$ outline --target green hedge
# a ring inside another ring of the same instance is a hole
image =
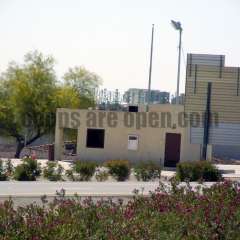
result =
[[[222,179],[221,173],[219,171],[211,162],[207,161],[198,161],[194,162],[184,162],[180,163],[177,165],[176,176],[180,181],[187,181],[185,180],[194,181],[202,181],[200,180],[209,181],[218,181]]]

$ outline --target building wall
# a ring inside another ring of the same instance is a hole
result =
[[[236,67],[224,67],[225,57],[221,55],[210,55],[188,54],[187,67],[186,89],[185,110],[187,112],[195,112],[204,113],[206,108],[208,83],[210,82],[212,85],[210,108],[211,113],[217,117],[217,124],[212,121],[209,132],[209,144],[240,146],[240,72],[240,68]],[[203,141],[203,118],[202,123],[198,127],[193,126],[191,130],[191,142],[201,144]]]
[[[80,115],[81,125],[78,129],[77,152],[79,159],[99,161],[103,161],[113,159],[127,159],[133,162],[143,160],[145,161],[150,160],[163,163],[164,162],[165,140],[166,133],[181,133],[181,150],[180,161],[199,160],[200,158],[200,144],[189,144],[189,127],[178,127],[178,113],[183,111],[183,106],[171,105],[150,105],[150,111],[161,112],[170,112],[172,116],[172,126],[164,128],[142,127],[138,130],[136,126],[132,127],[126,127],[124,124],[124,112],[116,112],[118,121],[118,127],[109,127],[105,118],[103,121],[103,125],[92,128],[98,128],[105,129],[105,145],[103,149],[86,148],[87,129],[88,127],[86,123],[87,115],[89,111],[85,110],[76,110]],[[128,135],[130,134],[139,135],[139,144],[138,151],[128,150]],[[56,127],[56,136],[55,141],[58,145],[56,151],[59,151],[58,146],[62,144],[57,140],[62,134],[59,130],[58,124]],[[63,109],[58,109],[58,113],[65,112],[70,114],[75,110]],[[101,114],[108,114],[109,112],[95,110],[94,112],[97,116],[101,111]],[[72,128],[71,123],[63,125]],[[131,113],[136,118],[138,113]],[[58,153],[55,157],[59,158]]]

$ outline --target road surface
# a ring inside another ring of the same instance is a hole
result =
[[[153,191],[159,186],[159,182],[46,182],[48,181],[30,182],[7,181],[5,182],[0,182],[0,197],[17,196],[40,196],[45,195],[52,196],[56,194],[56,191],[63,189],[66,191],[66,195],[72,195],[77,194],[81,196],[119,196],[134,195],[133,190],[137,189],[144,193],[142,194],[147,194],[151,191]]]
[[[11,197],[13,199],[15,206],[23,206],[32,203],[42,204],[41,197],[46,195],[48,201],[52,201],[56,195],[56,191],[61,191],[59,190],[64,189],[67,197],[72,197],[76,194],[80,197],[84,198],[90,196],[96,199],[111,197],[115,200],[120,198],[126,201],[131,198],[135,194],[133,190],[139,190],[139,194],[148,195],[149,191],[153,191],[159,187],[159,182],[52,182],[44,181],[28,182],[8,181],[5,182],[0,182],[0,202],[7,200]],[[193,188],[199,185],[198,183],[190,183]],[[208,187],[215,183],[205,183],[204,185]],[[165,182],[169,187],[169,182]]]

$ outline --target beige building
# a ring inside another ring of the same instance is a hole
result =
[[[184,106],[180,105],[174,105],[167,104],[157,105],[149,105],[149,110],[147,113],[144,106],[131,109],[139,112],[116,112],[93,110],[83,110],[57,109],[57,119],[55,137],[55,159],[59,161],[62,157],[63,145],[63,128],[72,128],[77,129],[77,154],[80,160],[88,160],[101,161],[117,159],[126,159],[133,162],[140,161],[147,161],[149,160],[158,162],[166,166],[176,166],[177,162],[182,161],[199,160],[201,155],[201,148],[199,144],[190,144],[190,130],[188,123],[184,117]]]

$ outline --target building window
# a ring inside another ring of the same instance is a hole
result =
[[[87,140],[86,147],[89,148],[104,148],[104,142],[105,130],[103,129],[87,129]]]
[[[137,135],[128,135],[128,150],[136,150],[134,151],[138,150],[138,146],[139,138]]]
[[[138,112],[138,106],[129,106],[128,110],[129,108],[129,112]]]

